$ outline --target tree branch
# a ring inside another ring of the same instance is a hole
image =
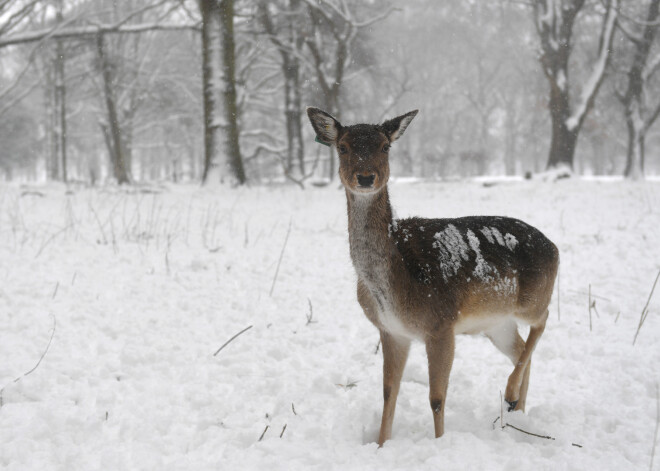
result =
[[[5,38],[0,38],[0,47],[33,42],[48,38],[77,38],[90,36],[95,36],[99,34],[140,33],[147,31],[183,31],[190,30],[201,31],[201,23],[191,24],[175,24],[141,23],[143,24],[123,25],[101,25],[83,26],[66,28],[56,31],[52,28],[13,35]]]
[[[574,130],[580,126],[587,112],[593,104],[596,95],[605,75],[605,71],[611,55],[612,44],[619,7],[619,0],[610,0],[603,24],[598,56],[596,63],[589,78],[582,91],[579,103],[572,114],[567,120],[566,124],[568,128]]]

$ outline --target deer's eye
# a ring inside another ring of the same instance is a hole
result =
[[[347,147],[343,144],[341,144],[338,146],[338,150],[339,154],[346,154],[348,151]]]
[[[388,153],[390,149],[390,145],[389,144],[385,144],[382,149],[383,154],[384,153]]]

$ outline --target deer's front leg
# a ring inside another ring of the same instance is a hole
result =
[[[444,411],[449,378],[454,356],[454,334],[451,328],[447,328],[437,332],[430,336],[426,340],[426,347],[429,369],[430,397],[430,403],[433,414],[435,433],[436,439],[444,434]]]
[[[402,376],[407,359],[410,347],[410,340],[403,338],[394,337],[386,332],[380,331],[383,356],[383,386],[384,404],[380,432],[378,440],[379,447],[391,437],[393,419]]]

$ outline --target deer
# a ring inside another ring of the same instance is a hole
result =
[[[339,160],[339,176],[346,193],[350,256],[357,275],[357,300],[367,318],[379,330],[383,360],[383,408],[378,443],[380,448],[391,436],[397,397],[412,340],[424,342],[428,360],[429,396],[436,439],[444,434],[444,414],[449,378],[454,356],[455,336],[459,334],[484,334],[515,366],[508,379],[504,396],[508,411],[525,411],[532,354],[545,328],[559,263],[558,248],[537,229],[517,219],[497,216],[476,216],[430,219],[416,217],[394,219],[388,191],[390,148],[404,133],[419,110],[412,111],[379,124],[357,124],[345,126],[330,114],[318,108],[308,107],[306,111],[319,142],[335,147]],[[518,332],[518,324],[529,326],[529,333],[525,342]]]

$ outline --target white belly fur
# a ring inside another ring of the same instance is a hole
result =
[[[504,325],[516,324],[521,321],[521,320],[512,315],[501,314],[497,313],[490,313],[482,315],[476,315],[464,317],[459,313],[458,319],[454,326],[454,334],[463,334],[474,335],[484,333],[489,333],[497,330]]]
[[[395,336],[413,339],[418,338],[414,333],[407,329],[401,320],[393,309],[387,307],[383,310],[378,310],[378,318],[380,323],[387,332]]]

